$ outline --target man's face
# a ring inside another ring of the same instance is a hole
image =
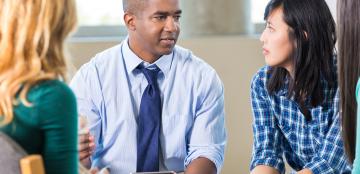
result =
[[[178,36],[180,32],[179,20],[181,13],[178,0],[147,0],[144,8],[136,15],[135,20],[135,28],[133,32],[135,43],[134,47],[138,47],[135,49],[140,49],[141,55],[150,56],[154,58],[158,58],[163,55],[166,55],[171,53],[177,41]]]

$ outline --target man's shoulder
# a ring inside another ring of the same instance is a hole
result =
[[[114,46],[104,50],[96,54],[96,55],[89,61],[97,64],[102,63],[106,63],[118,58],[121,56],[121,47],[122,43],[121,43]]]
[[[87,71],[91,69],[96,69],[98,70],[105,69],[109,68],[109,65],[114,65],[117,58],[118,60],[121,55],[121,43],[114,46],[104,50],[98,53],[87,62],[83,64],[80,68],[81,71]]]
[[[214,68],[213,68],[206,62],[201,58],[197,56],[190,50],[186,48],[176,45],[175,49],[175,56],[177,63],[178,66],[183,66],[184,69],[194,69],[202,71],[214,71]]]

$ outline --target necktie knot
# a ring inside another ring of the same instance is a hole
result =
[[[138,69],[143,73],[149,84],[153,85],[157,83],[157,77],[158,73],[160,70],[156,65],[153,69],[149,69],[142,66],[139,66]]]

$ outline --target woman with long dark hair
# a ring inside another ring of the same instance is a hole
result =
[[[283,155],[293,170],[299,173],[312,173],[316,174],[333,173],[346,173],[351,171],[345,156],[340,130],[340,123],[337,107],[338,102],[336,72],[336,60],[334,56],[334,48],[336,40],[335,24],[325,0],[271,0],[267,6],[264,17],[266,21],[266,27],[260,39],[263,44],[263,52],[267,66],[260,69],[254,77],[251,86],[251,94],[253,114],[253,124],[254,140],[251,167],[252,174],[285,173]]]
[[[360,110],[356,102],[360,102],[360,83],[359,79],[360,75],[360,6],[360,0],[338,0],[338,17],[339,45],[339,73],[340,99],[340,106],[343,130],[343,135],[345,147],[349,160],[353,165],[353,169],[352,173],[356,174],[360,173],[360,116],[359,118]],[[355,93],[356,97],[353,97]]]

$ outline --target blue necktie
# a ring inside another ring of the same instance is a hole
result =
[[[141,66],[137,68],[140,69],[148,81],[148,85],[145,89],[142,96],[140,107],[138,123],[137,146],[137,172],[146,172],[159,171],[159,138],[161,119],[161,101],[159,88],[157,82],[157,77],[159,70],[158,68],[151,70]]]

